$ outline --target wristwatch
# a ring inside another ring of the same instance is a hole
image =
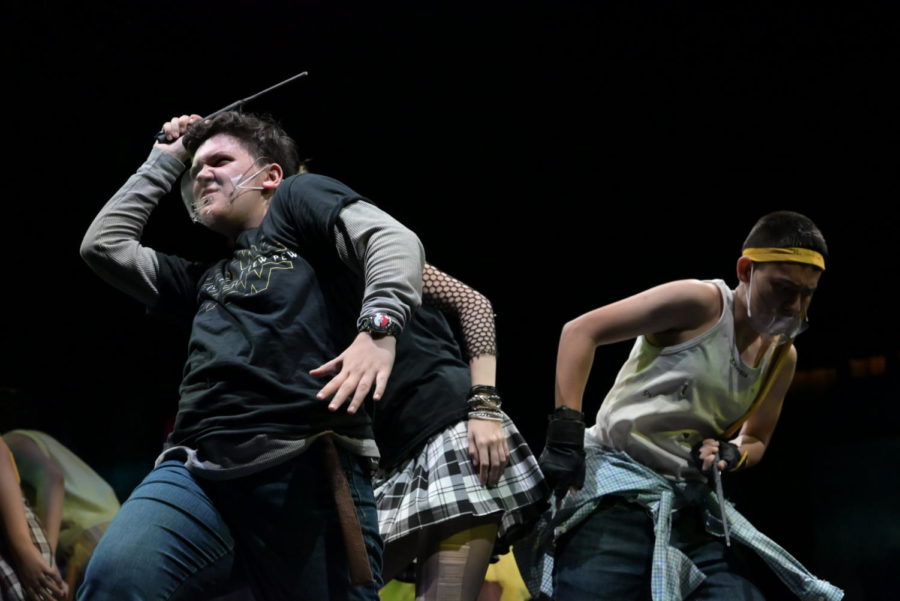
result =
[[[390,316],[383,313],[376,313],[371,315],[360,317],[357,323],[357,328],[359,332],[367,332],[371,334],[373,338],[380,338],[384,336],[392,336],[397,337],[400,332],[400,327],[396,320]]]

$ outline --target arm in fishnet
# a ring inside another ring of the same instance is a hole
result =
[[[434,307],[459,324],[461,330],[463,355],[469,361],[472,385],[495,385],[496,375],[496,331],[493,311],[490,301],[482,294],[431,265],[426,264],[423,273],[423,303]],[[495,484],[499,479],[507,463],[508,449],[505,432],[501,422],[474,418],[469,418],[468,423],[469,452],[474,467],[478,470],[481,483],[487,486]]]
[[[458,323],[461,331],[463,355],[468,362],[486,355],[496,358],[496,333],[493,309],[489,300],[482,294],[458,280],[427,263],[423,272],[423,303],[436,308],[452,320]],[[487,384],[487,382],[478,382],[473,378],[473,384]]]

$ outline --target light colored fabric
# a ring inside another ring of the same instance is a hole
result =
[[[704,479],[690,460],[690,449],[705,438],[717,437],[744,414],[757,396],[771,355],[767,353],[759,366],[746,366],[735,346],[732,291],[720,280],[713,280],[722,295],[723,309],[720,319],[713,327],[693,339],[678,345],[662,348],[653,345],[642,336],[636,340],[631,352],[600,408],[595,425],[587,430],[586,438],[593,443],[620,449],[665,477],[678,481]]]
[[[119,510],[120,504],[111,486],[78,456],[51,436],[43,432],[30,430],[14,430],[5,435],[21,435],[32,440],[42,453],[59,465],[64,481],[64,491],[63,512],[59,536],[58,549],[62,552],[71,549],[84,531],[109,522]]]

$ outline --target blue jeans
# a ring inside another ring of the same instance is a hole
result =
[[[651,563],[655,538],[652,519],[644,508],[610,495],[589,517],[561,539],[557,548],[554,575],[554,598],[563,601],[641,600],[650,601]],[[735,549],[726,547],[722,540],[706,533],[699,508],[687,507],[676,513],[673,521],[672,544],[687,555],[706,577],[702,584],[688,597],[689,601],[711,600],[762,601],[763,595],[743,574],[745,568]]]
[[[151,472],[126,501],[97,546],[77,597],[79,601],[152,601],[199,600],[218,596],[248,582],[257,601],[304,600],[377,600],[381,581],[382,542],[378,533],[377,514],[369,476],[360,458],[339,448],[338,452],[349,482],[376,583],[360,586],[351,586],[342,534],[336,515],[334,497],[323,469],[321,444],[314,444],[308,451],[280,465],[241,479],[216,482],[195,478],[179,461],[166,461]]]

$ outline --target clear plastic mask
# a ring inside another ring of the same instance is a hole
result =
[[[212,177],[206,178],[218,188],[218,191],[226,195],[229,203],[233,203],[236,198],[244,191],[257,190],[264,190],[262,186],[251,184],[252,180],[266,169],[271,163],[263,157],[254,160],[253,164],[242,174],[225,179],[221,170],[212,170]],[[195,178],[191,176],[190,170],[186,170],[181,178],[180,187],[183,202],[191,217],[194,222],[199,222],[204,208],[209,203],[209,199],[195,196]]]
[[[750,322],[755,331],[766,337],[792,339],[808,329],[809,325],[806,309],[808,301],[802,298],[803,293],[796,291],[783,291],[769,290],[767,295],[757,294],[755,305],[753,295],[754,267],[751,266],[750,280],[747,286],[747,315]],[[800,310],[789,310],[785,308],[798,294],[801,295]]]

